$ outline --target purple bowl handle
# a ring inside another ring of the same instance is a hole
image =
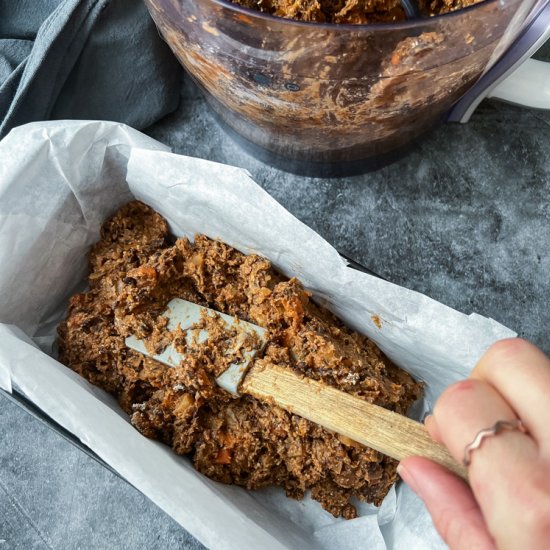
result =
[[[550,63],[528,59],[550,38],[550,1],[547,1],[537,14],[497,63],[456,103],[447,116],[447,122],[467,122],[481,101],[487,97],[499,98],[506,101],[530,107],[550,109]]]

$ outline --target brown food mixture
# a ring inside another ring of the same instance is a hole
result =
[[[225,244],[197,234],[194,243],[183,237],[174,241],[163,218],[141,202],[128,203],[103,225],[100,240],[90,251],[89,291],[71,297],[67,319],[59,327],[59,360],[91,382],[113,394],[130,417],[133,425],[145,436],[163,441],[179,454],[189,455],[196,469],[215,480],[254,489],[272,485],[283,486],[288,496],[299,499],[307,492],[335,517],[356,518],[353,498],[379,505],[396,479],[396,461],[282,409],[246,395],[237,399],[216,385],[215,378],[224,367],[209,339],[198,352],[191,354],[176,368],[168,367],[126,347],[123,339],[133,333],[161,348],[178,335],[164,330],[166,322],[158,318],[173,297],[183,298],[267,328],[267,342],[262,362],[290,369],[404,415],[421,393],[421,385],[387,359],[371,340],[346,328],[340,320],[310,300],[310,295],[295,278],[289,280],[274,270],[268,260],[256,255],[245,255]]]
[[[290,19],[314,22],[344,24],[365,24],[405,20],[405,14],[399,0],[229,0],[233,3],[273,15]],[[467,7],[484,0],[418,0],[417,4],[423,16],[432,16],[446,13]]]

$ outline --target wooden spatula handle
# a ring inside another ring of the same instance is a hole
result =
[[[324,384],[298,375],[290,370],[279,367],[266,367],[256,364],[245,377],[240,390],[261,400],[272,401],[282,408],[398,460],[411,456],[422,456],[437,462],[467,480],[467,470],[455,461],[444,447],[435,442],[430,436],[423,424],[333,388]]]

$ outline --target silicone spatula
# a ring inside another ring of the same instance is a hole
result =
[[[289,369],[276,366],[267,366],[259,357],[266,341],[266,329],[181,299],[172,299],[163,315],[168,318],[167,331],[181,330],[185,335],[187,353],[192,353],[193,347],[208,341],[208,331],[196,327],[204,316],[213,316],[221,321],[228,335],[229,348],[235,349],[242,345],[242,341],[255,342],[254,348],[247,347],[239,356],[239,361],[234,362],[216,380],[221,387],[234,395],[249,394],[260,400],[275,404],[288,411],[303,417],[328,429],[398,460],[411,456],[422,456],[437,462],[463,478],[467,477],[466,470],[453,459],[445,448],[432,439],[423,424],[314,380],[301,376]],[[171,344],[161,353],[152,353],[143,341],[131,335],[125,341],[127,346],[170,367],[178,367],[186,358]]]

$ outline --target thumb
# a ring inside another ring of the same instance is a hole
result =
[[[496,550],[495,542],[488,531],[481,511],[470,489],[466,483],[441,466],[427,459],[419,457],[410,457],[401,461],[398,467],[398,473],[409,486],[424,502],[439,534],[452,550]]]

